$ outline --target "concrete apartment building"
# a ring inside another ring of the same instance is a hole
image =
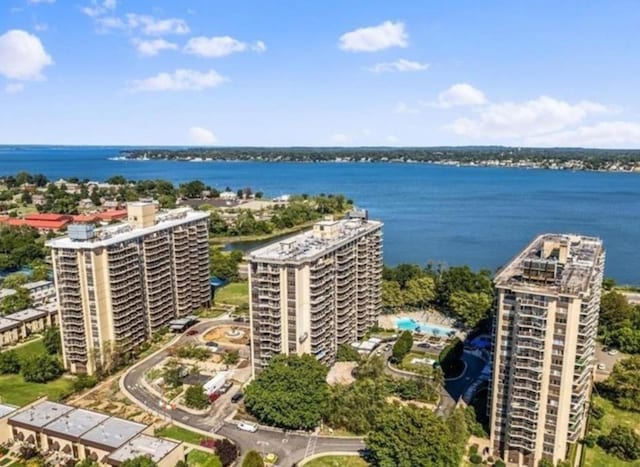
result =
[[[365,212],[358,212],[342,220],[327,220],[316,223],[312,229],[253,251],[249,256],[252,361],[254,373],[265,367],[272,356],[278,354],[312,354],[319,360],[328,364],[335,362],[337,346],[357,341],[374,325],[381,309],[382,223],[368,219]]]
[[[209,267],[208,214],[184,208],[157,213],[153,203],[137,202],[128,204],[128,221],[95,230],[89,225],[70,225],[67,237],[52,240],[47,244],[51,247],[63,345],[64,366],[72,372],[94,373],[99,367],[109,364],[109,355],[112,349],[127,351],[142,343],[155,331],[164,326],[172,319],[188,315],[199,308],[210,304],[211,296]]]
[[[565,459],[569,445],[578,441],[584,435],[594,368],[595,344],[605,257],[601,239],[572,235],[544,234],[538,237],[496,275],[497,308],[493,329],[493,379],[490,387],[491,441],[495,455],[502,457],[510,465],[537,466],[540,459],[547,458],[555,462]]]

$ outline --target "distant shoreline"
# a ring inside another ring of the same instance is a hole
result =
[[[511,163],[493,160],[473,162],[464,162],[453,160],[432,161],[428,160],[404,160],[400,159],[386,160],[302,160],[271,160],[262,158],[246,159],[205,158],[200,159],[165,157],[119,156],[108,159],[114,161],[136,161],[140,162],[153,161],[204,163],[245,163],[249,162],[274,164],[283,163],[318,164],[335,164],[346,163],[369,164],[418,164],[442,166],[457,167],[504,168],[540,170],[569,171],[615,173],[627,173],[640,174],[640,161],[629,166],[612,166],[601,168],[592,168],[581,166],[581,160],[570,160],[559,162],[553,160],[551,164],[528,161],[520,161]]]

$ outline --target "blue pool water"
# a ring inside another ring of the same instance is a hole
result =
[[[420,332],[426,334],[430,334],[434,336],[446,336],[450,333],[456,331],[453,329],[445,326],[441,326],[417,321],[411,318],[398,318],[396,321],[396,327],[398,330]]]

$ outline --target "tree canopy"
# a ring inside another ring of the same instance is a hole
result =
[[[311,355],[276,355],[270,360],[269,365],[246,387],[244,400],[248,411],[261,422],[270,425],[290,429],[304,429],[309,430],[316,427],[326,410],[329,394],[326,378],[328,369]]]
[[[59,377],[63,372],[63,368],[59,359],[55,356],[45,354],[29,355],[21,360],[21,367],[20,371],[26,382],[45,383]]]
[[[462,426],[450,426],[445,419],[439,417],[429,410],[410,406],[399,406],[387,405],[377,418],[373,430],[366,438],[366,444],[376,465],[387,467],[395,466],[400,467],[429,466],[456,467],[461,464],[462,450],[467,437],[463,418],[460,422]]]
[[[615,290],[612,290],[603,294],[601,298],[598,333],[605,345],[617,348],[624,352],[633,354],[640,353],[640,306],[630,304],[625,295]]]
[[[411,351],[413,344],[413,337],[411,331],[403,331],[400,335],[393,347],[392,352],[392,360],[397,363],[402,362],[403,358]]]
[[[261,454],[254,450],[250,450],[245,456],[242,463],[242,467],[264,467],[264,462],[262,458]]]
[[[600,435],[598,438],[598,444],[608,453],[626,461],[633,461],[640,458],[640,437],[632,427],[620,425],[613,427],[608,435]]]
[[[640,356],[635,355],[617,362],[614,367],[609,377],[604,381],[599,383],[598,387],[603,395],[614,402],[615,405],[625,410],[640,411]]]

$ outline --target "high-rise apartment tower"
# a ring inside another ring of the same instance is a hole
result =
[[[494,453],[504,459],[508,465],[537,466],[540,459],[545,458],[555,462],[565,459],[570,444],[577,442],[584,434],[593,375],[596,338],[605,256],[601,239],[572,235],[544,234],[538,237],[496,275],[495,280],[497,304],[493,328],[493,375],[490,389],[491,431],[490,435]]]
[[[375,323],[381,309],[382,223],[368,219],[365,212],[357,212],[342,220],[327,220],[316,223],[313,229],[277,242],[251,252],[249,269],[251,316],[251,336],[254,373],[265,366],[274,354],[311,354],[324,363],[333,363],[336,357],[337,345],[348,345],[362,338]]]
[[[90,374],[107,365],[114,351],[127,352],[142,343],[155,331],[166,325],[171,319],[187,315],[199,308],[211,304],[211,291],[209,269],[208,214],[183,208],[158,213],[153,203],[137,202],[128,204],[128,221],[98,229],[85,225],[71,225],[68,230],[69,236],[49,241],[52,257],[60,320],[64,365],[72,372],[86,372]]]

